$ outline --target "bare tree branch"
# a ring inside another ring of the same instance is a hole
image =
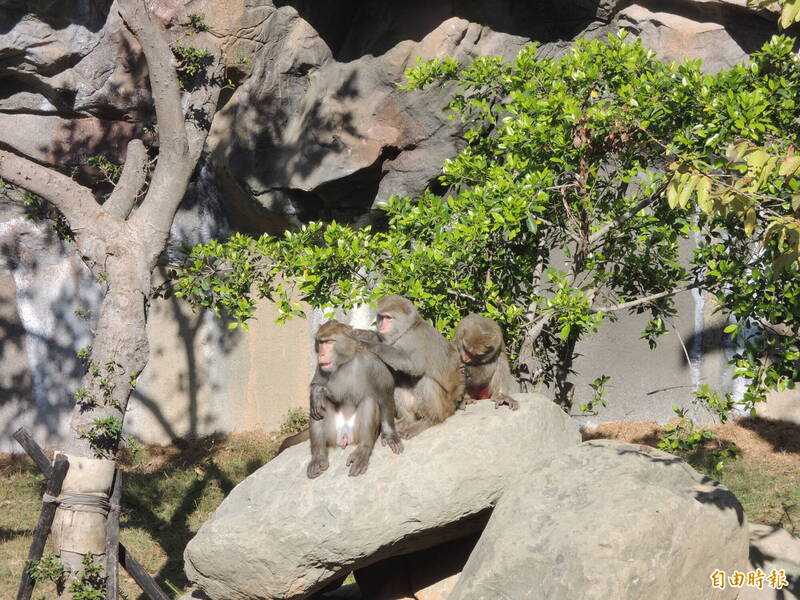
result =
[[[142,140],[134,139],[128,143],[126,159],[123,170],[112,193],[103,205],[106,210],[113,215],[123,220],[127,218],[133,208],[138,193],[142,188],[146,180],[147,153]]]
[[[608,223],[589,237],[588,245],[591,246],[601,239],[613,228],[620,226],[660,198],[666,186],[666,182],[655,192],[650,196],[642,200],[636,205],[624,213]]]
[[[217,52],[213,64],[207,68],[207,80],[189,98],[188,117],[184,116],[178,79],[173,63],[172,52],[161,28],[147,9],[143,0],[124,0],[119,4],[122,16],[142,46],[147,61],[159,132],[159,154],[151,182],[144,200],[128,220],[132,228],[138,232],[148,253],[146,262],[154,263],[166,243],[175,213],[183,197],[188,182],[204,144],[219,94],[219,79],[216,75],[220,62]]]
[[[154,101],[159,133],[159,152],[161,157],[180,161],[185,155],[188,143],[184,126],[184,117],[180,101],[180,89],[173,62],[173,55],[161,27],[147,8],[143,0],[122,0],[119,4],[120,14],[141,45],[147,62],[151,91]]]
[[[601,312],[611,312],[635,307],[665,297],[670,296],[692,289],[699,287],[700,283],[696,283],[687,286],[683,286],[669,290],[660,292],[634,300],[614,305],[594,308],[590,311],[594,313]]]
[[[64,216],[72,229],[77,233],[84,224],[92,222],[100,216],[102,209],[95,199],[91,191],[63,174],[5,150],[0,150],[0,178],[43,198],[59,210]]]

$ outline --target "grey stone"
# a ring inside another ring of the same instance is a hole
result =
[[[396,455],[378,444],[365,476],[348,478],[344,452],[332,451],[330,469],[316,480],[307,479],[304,469],[310,457],[307,443],[285,451],[237,486],[189,543],[184,553],[186,575],[214,600],[234,600],[256,598],[303,598],[348,572],[396,554],[408,554],[481,530],[488,512],[523,467],[544,453],[557,451],[580,443],[577,428],[554,403],[540,394],[518,395],[521,405],[519,411],[495,410],[489,402],[474,405],[406,443],[404,454]]]
[[[702,59],[702,70],[713,73],[748,60],[748,54],[758,49],[775,31],[775,23],[760,19],[754,19],[751,13],[738,14],[742,9],[728,2],[698,3],[694,6],[687,2],[690,10],[684,11],[669,9],[657,10],[636,4],[626,7],[615,16],[614,27],[628,30],[641,38],[646,46],[654,49],[657,59],[667,61],[693,59]],[[708,14],[691,9],[714,7],[718,13],[710,18]]]
[[[504,493],[449,599],[454,600],[565,598],[630,600],[675,598],[734,599],[737,591],[712,589],[709,575],[715,570],[743,570],[747,564],[748,530],[743,510],[733,494],[713,480],[699,474],[679,458],[645,446],[598,439],[528,465],[526,474]]]
[[[776,589],[765,582],[762,589],[746,585],[742,587],[738,600],[797,600],[800,596],[800,538],[794,537],[787,531],[781,528],[760,524],[750,524],[750,560],[749,571],[755,571],[759,569],[768,577],[773,570],[783,571],[788,585]]]

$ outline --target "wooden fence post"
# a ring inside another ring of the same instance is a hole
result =
[[[29,572],[30,561],[37,561],[41,559],[46,541],[51,528],[57,507],[56,499],[60,494],[63,481],[69,467],[69,462],[64,455],[59,454],[56,458],[46,489],[39,520],[34,531],[33,538],[27,560],[24,565],[21,581],[17,595],[17,600],[30,600],[35,583]]]

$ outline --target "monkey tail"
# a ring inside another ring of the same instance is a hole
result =
[[[285,450],[290,447],[301,443],[305,441],[309,440],[309,429],[304,429],[298,433],[288,437],[283,440],[278,449],[276,456],[283,452]]]

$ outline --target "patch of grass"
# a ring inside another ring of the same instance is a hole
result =
[[[742,459],[727,464],[722,471],[713,471],[708,474],[718,480],[735,494],[743,506],[750,521],[782,527],[800,537],[800,469],[797,464],[786,463],[780,464],[765,460]]]
[[[183,573],[183,550],[188,542],[234,486],[274,456],[280,438],[271,439],[259,431],[228,436],[215,436],[189,441],[180,441],[168,446],[146,445],[134,455],[126,449],[121,450],[120,464],[124,471],[120,538],[133,555],[168,593],[172,587],[182,591],[189,585]],[[0,460],[0,598],[14,598],[38,516],[46,481],[29,458],[18,455],[1,455]],[[120,588],[130,600],[145,600],[145,596],[125,571],[120,570]],[[46,581],[35,588],[34,598],[56,599],[55,586]]]

